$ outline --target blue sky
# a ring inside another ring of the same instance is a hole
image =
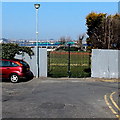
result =
[[[116,2],[40,2],[41,6],[39,9],[39,26],[39,30],[38,28],[39,34],[39,38],[40,40],[45,39],[58,39],[63,36],[67,37],[71,37],[73,39],[77,39],[80,34],[86,33],[85,18],[90,12],[94,12],[101,13],[99,12],[110,14],[114,14],[118,12],[118,3]],[[35,39],[35,18],[35,13],[34,2],[3,2],[2,5],[2,30],[3,36],[1,37],[12,39]]]

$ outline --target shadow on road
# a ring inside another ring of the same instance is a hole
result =
[[[8,79],[3,79],[1,80],[0,78],[0,82],[5,83],[10,83],[10,80]],[[33,79],[20,79],[20,81],[18,83],[31,81]]]

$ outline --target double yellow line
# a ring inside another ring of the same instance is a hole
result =
[[[118,113],[120,110],[120,108],[115,101],[114,102],[113,95],[117,92],[112,92],[114,93],[111,93],[109,97],[112,103],[115,107],[115,109],[116,107],[118,112],[116,112],[110,104],[107,98],[107,95],[104,96],[104,99],[106,103],[114,115],[118,118],[119,118],[119,120],[120,120],[120,116]]]

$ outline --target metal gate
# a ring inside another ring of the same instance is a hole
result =
[[[86,51],[87,52],[83,51],[79,51],[75,52],[76,51],[71,51],[70,46],[69,44],[68,47],[68,51],[52,51],[48,52],[48,77],[58,77],[56,78],[63,77],[68,77],[77,78],[86,77],[90,77],[91,71],[90,72],[91,68],[90,70],[91,62],[91,53]]]

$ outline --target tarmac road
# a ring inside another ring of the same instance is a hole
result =
[[[7,82],[3,82],[2,85],[2,106],[3,106],[2,110],[2,114],[3,118],[116,118],[115,114],[111,111],[105,101],[104,96],[112,93],[113,92],[117,92],[118,90],[118,83],[116,82],[105,82],[97,81],[86,79],[68,79],[66,78],[62,79],[42,78],[40,79],[34,79],[30,81],[24,82],[22,82],[15,84]],[[117,96],[116,94],[115,101],[119,100],[118,99]]]

